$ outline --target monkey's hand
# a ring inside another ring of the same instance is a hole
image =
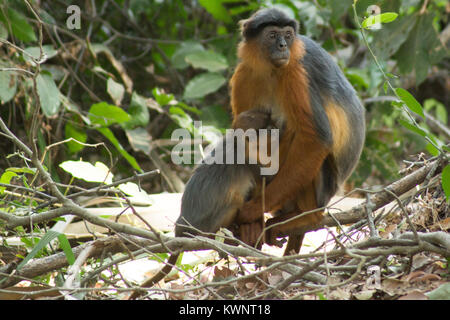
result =
[[[237,216],[237,222],[240,224],[245,224],[252,223],[259,220],[263,218],[264,214],[260,198],[256,198],[245,203],[241,208]]]

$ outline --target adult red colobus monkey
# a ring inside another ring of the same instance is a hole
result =
[[[298,23],[278,9],[261,9],[247,20],[241,22],[243,39],[238,48],[239,63],[231,80],[231,105],[233,114],[236,119],[242,112],[255,109],[270,110],[273,120],[278,123],[284,123],[284,131],[280,143],[280,169],[267,186],[265,192],[265,198],[258,196],[245,203],[237,215],[236,221],[240,226],[240,238],[250,244],[254,244],[264,225],[262,210],[263,203],[267,211],[280,213],[275,217],[267,221],[268,226],[286,220],[304,212],[325,206],[357,164],[363,146],[365,135],[365,125],[364,110],[353,88],[329,54],[316,43],[307,37],[298,35]],[[266,234],[266,243],[273,244],[277,236],[289,236],[287,252],[299,250],[306,229],[321,222],[323,212],[316,212],[269,229]]]
[[[311,39],[298,34],[298,23],[277,9],[261,9],[247,20],[241,21],[243,39],[238,48],[239,63],[230,82],[231,92],[231,105],[234,118],[233,128],[251,128],[258,129],[270,124],[282,129],[279,151],[279,170],[276,175],[269,177],[264,199],[256,187],[262,178],[254,174],[254,167],[234,165],[203,165],[198,168],[188,183],[183,197],[180,217],[177,222],[178,235],[182,235],[184,226],[189,225],[207,232],[216,232],[220,226],[228,227],[232,222],[239,225],[238,236],[246,243],[255,245],[264,225],[263,210],[274,213],[275,217],[266,221],[269,226],[326,205],[355,167],[362,149],[365,135],[364,110],[354,90],[330,55]],[[319,211],[269,229],[265,238],[266,243],[274,244],[277,236],[290,236],[286,253],[299,250],[305,230],[321,222],[323,212]],[[253,127],[250,119],[255,119]]]

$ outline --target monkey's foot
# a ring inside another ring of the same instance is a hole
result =
[[[322,213],[320,212],[313,213],[288,222],[285,221],[300,214],[296,212],[294,213],[285,214],[269,219],[266,223],[265,242],[270,245],[279,245],[278,237],[282,237],[294,235],[303,234],[307,232],[316,226],[319,225],[323,218]]]
[[[239,227],[239,236],[242,241],[247,244],[260,250],[264,241],[264,237],[262,234],[264,228],[264,224],[262,220],[260,220],[255,222],[242,224]]]

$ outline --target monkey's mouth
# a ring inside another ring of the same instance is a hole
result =
[[[287,57],[282,57],[284,58],[273,59],[272,62],[276,67],[281,67],[287,65],[289,62],[289,58]]]

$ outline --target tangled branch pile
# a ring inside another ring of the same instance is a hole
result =
[[[24,265],[19,264],[20,260],[16,257],[9,259],[2,258],[3,264],[0,268],[0,292],[3,298],[32,297],[55,297],[76,298],[81,294],[95,300],[100,297],[125,298],[139,286],[129,281],[120,273],[118,265],[143,254],[162,259],[159,254],[198,250],[215,250],[219,255],[219,261],[214,263],[213,272],[209,266],[198,266],[188,271],[181,265],[174,266],[185,276],[176,283],[162,284],[146,289],[147,297],[186,298],[231,298],[248,299],[309,297],[313,295],[327,293],[327,297],[333,298],[338,289],[352,287],[353,293],[345,292],[345,298],[369,290],[371,296],[380,289],[380,277],[370,289],[364,281],[373,266],[378,266],[386,279],[411,276],[414,271],[414,257],[427,256],[433,268],[435,287],[441,283],[445,269],[443,258],[450,258],[450,235],[443,231],[449,228],[449,208],[440,186],[440,172],[446,163],[442,158],[413,163],[408,170],[413,172],[378,192],[366,192],[368,200],[348,211],[328,215],[320,228],[328,228],[329,239],[318,248],[317,252],[281,257],[249,247],[242,243],[238,246],[225,244],[224,239],[230,240],[228,233],[214,239],[204,234],[193,238],[173,238],[160,233],[147,224],[149,230],[138,228],[94,215],[75,202],[73,196],[62,194],[34,151],[30,149],[13,134],[0,118],[0,127],[4,136],[13,141],[38,169],[48,193],[17,186],[10,197],[33,197],[47,203],[48,210],[33,215],[35,208],[30,208],[24,216],[0,210],[0,220],[9,229],[43,223],[65,216],[67,225],[73,217],[109,229],[109,236],[74,245],[72,250],[76,260],[69,266],[66,252],[59,252],[29,261]],[[49,286],[36,278],[54,274],[55,270],[65,275],[65,281]],[[114,186],[109,184],[103,188],[86,189],[82,194],[90,194],[111,190]],[[378,210],[391,202],[395,205],[388,210]],[[16,286],[24,279],[30,287]],[[391,294],[398,296],[408,292],[399,290]],[[129,200],[126,204],[139,216]],[[81,268],[86,271],[82,277],[78,277]],[[222,257],[227,257],[225,266]],[[413,171],[414,166],[421,167]],[[337,227],[338,232],[330,227]],[[380,229],[385,231],[378,235]]]

